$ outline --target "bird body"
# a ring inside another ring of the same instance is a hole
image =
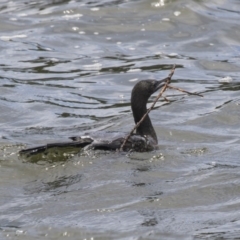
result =
[[[90,149],[113,150],[120,149],[124,141],[128,135],[127,133],[115,132],[105,132],[101,131],[96,133],[84,134],[83,136],[69,137],[73,142],[67,142],[53,143],[31,148],[21,150],[19,154],[36,154],[44,151],[51,148],[78,147],[81,148]],[[131,98],[131,106],[135,123],[135,124],[139,122],[147,111],[147,103],[150,96],[155,92],[164,86],[168,78],[159,81],[153,80],[143,80],[138,82],[134,87],[132,91]],[[152,124],[149,116],[147,115],[142,121],[138,128],[136,129],[136,133],[130,136],[128,140],[125,144],[123,148],[124,151],[129,151],[131,150],[141,152],[154,150],[153,149],[157,146],[158,142],[157,136]]]

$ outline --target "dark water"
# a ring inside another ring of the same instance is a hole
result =
[[[240,233],[240,137],[240,23],[240,0],[190,1],[119,0],[79,1],[50,0],[38,1],[4,1],[0,1],[0,125],[0,192],[0,239],[173,239],[240,239]],[[166,91],[170,103],[158,102],[158,108],[151,112],[151,117],[157,132],[160,149],[154,152],[125,154],[98,152],[81,153],[65,160],[55,161],[54,157],[34,163],[18,157],[17,151],[24,147],[59,140],[88,131],[107,130],[130,131],[133,125],[129,102],[131,89],[138,80],[150,78],[160,79],[167,76],[174,63],[177,67],[173,79],[173,85],[191,91],[201,92],[205,97],[188,96],[176,91]]]

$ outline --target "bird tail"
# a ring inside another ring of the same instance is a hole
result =
[[[42,153],[47,150],[49,149],[56,148],[63,148],[74,147],[83,148],[87,145],[91,143],[92,142],[85,142],[87,141],[82,142],[78,141],[74,141],[72,142],[68,142],[52,143],[40,146],[24,149],[20,150],[19,153],[21,155],[25,154],[32,155],[40,153]]]

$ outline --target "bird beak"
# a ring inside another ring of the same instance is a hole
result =
[[[168,82],[170,83],[169,78],[167,78],[157,81],[155,88],[155,92],[156,91],[160,89]]]

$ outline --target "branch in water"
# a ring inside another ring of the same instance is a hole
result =
[[[170,73],[167,78],[167,80],[165,84],[162,88],[160,92],[153,103],[152,104],[151,106],[143,116],[140,121],[136,124],[129,134],[125,139],[120,148],[120,151],[123,151],[123,148],[130,137],[133,133],[139,126],[144,120],[149,113],[154,107],[156,103],[158,100],[166,90],[168,87],[168,85],[170,82],[175,70],[175,65],[174,65]]]
[[[204,96],[198,93],[192,93],[187,91],[180,88],[172,87],[174,86],[167,85],[167,89],[168,88],[180,91],[186,93],[190,95],[194,95],[202,97]]]

